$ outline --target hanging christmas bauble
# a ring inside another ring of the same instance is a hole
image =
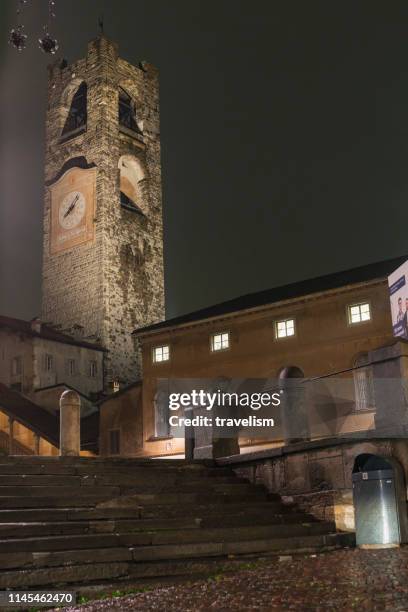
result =
[[[49,54],[55,54],[58,49],[58,41],[52,37],[49,33],[45,33],[43,37],[39,39],[39,46],[42,51]]]
[[[27,35],[22,32],[24,26],[19,26],[16,28],[11,30],[9,38],[9,43],[11,44],[20,52],[25,48],[26,44]]]

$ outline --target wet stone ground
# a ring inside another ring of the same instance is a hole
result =
[[[73,608],[65,609],[66,612],[87,612],[115,610],[125,611],[129,610],[171,612],[209,611],[294,610],[298,611],[309,610],[325,612],[329,610],[344,611],[352,610],[365,611],[387,610],[408,612],[408,546],[398,549],[368,551],[349,549],[311,556],[270,558],[254,562],[242,563],[234,573],[219,573],[206,580],[163,587],[157,586],[151,590],[115,599],[95,601]]]

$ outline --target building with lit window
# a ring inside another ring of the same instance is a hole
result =
[[[372,428],[375,410],[372,399],[372,382],[368,359],[369,352],[394,341],[391,319],[387,276],[407,258],[402,257],[244,296],[169,320],[136,330],[134,335],[140,343],[143,365],[143,382],[137,390],[138,406],[133,406],[134,421],[139,423],[139,433],[120,445],[122,454],[151,455],[184,453],[184,439],[174,438],[168,423],[165,403],[158,401],[158,379],[230,377],[228,378],[312,378],[349,375],[353,377],[356,391],[355,409],[342,422],[343,431],[349,428],[356,431]],[[118,439],[125,435],[115,409],[115,403],[112,399],[109,405],[110,422],[114,424],[116,449]],[[241,453],[261,447],[259,442],[240,439]],[[110,454],[108,442],[103,451]],[[101,407],[102,420],[105,410],[103,403]],[[126,430],[130,426],[126,419]]]

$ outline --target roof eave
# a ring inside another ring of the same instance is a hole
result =
[[[279,307],[290,303],[304,301],[318,298],[327,295],[348,291],[352,288],[364,287],[382,283],[387,280],[387,277],[380,277],[367,281],[363,281],[356,283],[352,283],[334,288],[304,295],[268,303],[263,305],[250,307],[204,318],[175,324],[164,325],[155,329],[143,328],[137,329],[132,332],[133,337],[142,339],[151,336],[155,336],[165,332],[176,331],[180,329],[192,327],[226,319],[230,319],[242,315],[265,311],[273,307]]]

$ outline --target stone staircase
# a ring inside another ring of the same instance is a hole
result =
[[[263,487],[250,484],[240,479],[228,468],[215,467],[211,462],[189,463],[177,460],[158,460],[31,457],[0,457],[0,589],[55,586],[61,584],[75,586],[133,581],[202,572],[205,564],[239,555],[260,555],[274,553],[315,551],[353,544],[349,534],[336,534],[334,524],[327,522],[319,522],[292,506],[283,504],[279,496],[268,494]]]

